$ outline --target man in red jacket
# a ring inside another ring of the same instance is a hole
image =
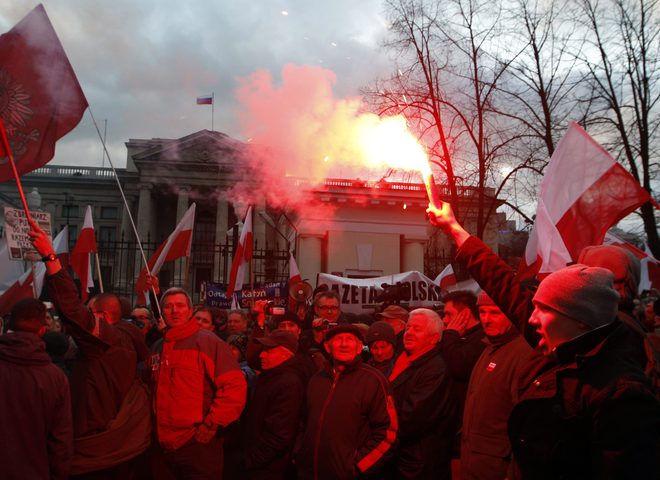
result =
[[[202,330],[193,316],[191,299],[185,290],[178,288],[171,288],[163,294],[161,301],[162,314],[167,325],[163,339],[155,343],[149,363],[153,385],[153,405],[155,410],[158,445],[155,449],[152,465],[155,478],[210,478],[221,478],[223,467],[223,446],[221,430],[238,419],[245,405],[247,387],[245,379],[229,346],[208,330]]]

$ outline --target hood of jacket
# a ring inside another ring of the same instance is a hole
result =
[[[51,363],[51,359],[46,352],[44,343],[40,337],[35,334],[27,332],[12,332],[0,336],[0,360],[20,365],[41,365]]]

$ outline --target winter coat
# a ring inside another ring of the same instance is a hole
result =
[[[329,367],[320,371],[311,378],[307,387],[306,410],[306,425],[301,449],[296,456],[300,479],[346,480],[355,478],[360,474],[371,474],[380,467],[385,459],[389,456],[397,433],[397,417],[389,385],[384,376],[372,367],[363,364],[359,356],[341,371]]]
[[[203,423],[225,427],[239,418],[246,401],[246,380],[229,346],[210,331],[200,329],[195,319],[191,319],[183,325],[167,330],[163,339],[155,343],[152,348],[153,352],[148,363],[148,369],[151,373],[153,389],[153,407],[156,418],[157,435],[160,445],[167,451],[176,450],[192,439],[198,426]]]
[[[638,349],[630,329],[617,320],[558,346],[552,355],[545,355],[537,348],[521,373],[519,384],[519,400],[512,410],[508,423],[508,431],[514,455],[515,473],[522,478],[575,478],[658,478],[658,450],[660,435],[660,408],[638,363]],[[536,335],[527,321],[533,309],[531,301],[532,293],[524,289],[509,267],[482,242],[471,236],[457,252],[457,260],[467,266],[471,274],[511,320],[525,335],[532,346],[536,346]]]
[[[484,342],[485,334],[480,323],[460,334],[454,330],[445,330],[440,345],[440,350],[452,379],[452,391],[456,399],[457,407],[455,421],[456,429],[460,427],[463,416],[463,411],[471,373],[476,362],[486,346]],[[458,439],[456,439],[455,450],[457,456],[459,446]]]
[[[42,341],[37,335],[26,332],[14,332],[0,336],[0,390],[3,394],[0,410],[0,477],[7,480],[42,479],[68,479],[73,451],[73,434],[69,386],[65,374],[56,366],[52,364]]]
[[[70,377],[74,432],[76,438],[105,431],[108,425],[116,416],[126,395],[132,386],[136,377],[136,354],[129,339],[115,327],[102,320],[98,322],[98,337],[93,334],[97,324],[93,314],[80,300],[76,286],[67,272],[63,269],[53,275],[46,277],[46,285],[49,295],[59,312],[66,330],[74,339],[79,350],[79,357],[74,366]]]
[[[445,362],[437,347],[411,361],[408,367],[391,380],[391,384],[399,421],[399,442],[385,470],[395,478],[426,479],[451,479],[450,450],[455,430],[455,421],[457,407],[455,397],[451,394],[452,380]]]
[[[246,432],[245,462],[250,478],[266,478],[273,479],[284,478],[284,473],[291,459],[291,453],[299,427],[305,394],[304,382],[296,366],[295,356],[272,369],[266,370],[258,376],[254,396],[245,416],[247,421]]]
[[[486,338],[487,346],[476,363],[471,376],[466,399],[462,426],[461,443],[461,478],[465,480],[501,480],[506,477],[511,457],[511,448],[507,431],[507,421],[518,396],[518,381],[521,367],[527,363],[532,353],[532,349],[513,326],[508,332],[496,339]]]

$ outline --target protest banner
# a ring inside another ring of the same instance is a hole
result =
[[[7,244],[7,251],[11,260],[22,261],[22,260],[35,261],[41,260],[41,256],[33,247],[28,234],[30,227],[23,209],[4,207],[5,233]],[[31,211],[30,214],[33,220],[45,231],[49,238],[51,238],[51,216],[49,212]]]
[[[249,309],[256,300],[265,300],[272,301],[274,305],[286,307],[288,295],[287,281],[266,283],[262,286],[249,289],[244,289],[234,292],[241,308]],[[200,293],[200,299],[206,306],[226,309],[230,309],[232,300],[226,298],[227,285],[219,282],[202,282]]]

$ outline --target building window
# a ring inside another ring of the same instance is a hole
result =
[[[99,242],[116,242],[116,227],[108,226],[101,226],[99,232]]]
[[[100,214],[101,219],[108,219],[110,220],[119,218],[118,217],[118,207],[114,206],[104,206],[102,207],[101,208],[101,216]]]
[[[77,205],[73,205],[65,204],[66,205],[62,205],[62,217],[67,218],[67,222],[70,218],[77,218],[78,216],[78,207]]]

